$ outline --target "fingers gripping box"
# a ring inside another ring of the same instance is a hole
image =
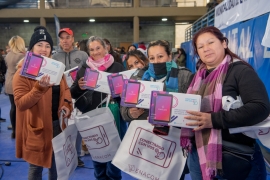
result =
[[[25,56],[23,65],[21,70],[20,75],[25,77],[37,80],[41,79],[43,75],[49,75],[50,77],[50,83],[52,84],[59,85],[64,72],[65,66],[64,64],[60,62],[47,57],[41,56],[28,51]]]
[[[166,125],[173,126],[190,128],[194,128],[194,126],[187,126],[186,123],[189,122],[193,122],[195,121],[184,119],[185,118],[183,117],[188,115],[187,110],[198,111],[200,111],[201,101],[201,97],[200,95],[196,95],[180,93],[175,93],[160,91],[152,91],[151,98],[151,105],[149,113],[149,123],[159,125]]]
[[[108,79],[108,83],[110,88],[111,94],[113,98],[118,97],[122,94],[123,86],[123,82],[124,84],[123,80],[126,79],[130,79],[130,78],[132,75],[137,69],[133,69],[133,70],[124,71],[119,73],[114,73],[112,74],[107,76]]]
[[[136,107],[140,108],[149,109],[150,107],[150,101],[151,93],[152,91],[163,90],[163,88],[164,84],[160,82],[140,81],[133,80],[129,79],[130,80],[124,80],[124,86],[121,97],[121,105],[127,107]]]

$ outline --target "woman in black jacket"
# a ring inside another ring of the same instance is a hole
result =
[[[96,70],[112,73],[116,73],[120,72],[124,70],[123,66],[119,63],[114,61],[113,55],[108,54],[105,43],[102,38],[93,36],[88,39],[87,45],[89,52],[90,56],[86,62],[78,71],[76,79],[70,89],[71,91],[72,98],[77,99],[87,91],[89,91],[87,96],[91,96],[91,103],[87,105],[84,109],[80,110],[84,113],[92,110],[97,108],[101,101],[106,98],[107,94],[95,91],[86,90],[84,87],[86,85],[86,81],[84,81],[84,76],[86,68],[90,68]],[[95,172],[95,178],[98,180],[108,179],[121,180],[121,172],[118,168],[111,164],[111,161],[104,163],[97,162],[93,161],[94,168]],[[115,101],[119,101],[119,99],[115,99]]]
[[[187,93],[192,94],[197,94],[202,96],[201,105],[201,112],[188,111],[189,115],[185,118],[194,121],[186,124],[194,127],[193,134],[190,129],[182,129],[181,145],[191,150],[187,161],[190,173],[192,179],[213,179],[214,177],[218,179],[227,179],[266,180],[266,172],[262,155],[255,140],[240,133],[234,134],[229,134],[229,128],[234,128],[246,126],[251,126],[261,122],[267,118],[270,108],[269,99],[264,85],[256,73],[249,64],[242,60],[228,48],[228,40],[216,27],[205,27],[196,33],[193,38],[193,45],[195,53],[199,59],[199,67],[197,72],[192,81]]]

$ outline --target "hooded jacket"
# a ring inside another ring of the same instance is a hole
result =
[[[54,59],[63,63],[66,67],[65,71],[73,68],[77,66],[79,66],[80,69],[83,63],[85,63],[88,58],[87,52],[81,51],[75,48],[69,52],[66,52],[64,51],[60,48],[57,53],[55,53],[52,57],[52,59]]]
[[[52,87],[44,87],[40,86],[38,81],[28,78],[21,76],[20,72],[23,61],[19,61],[18,68],[13,78],[13,84],[14,100],[17,108],[16,111],[16,158],[22,158],[29,163],[47,168],[51,167],[53,149],[52,148],[53,128],[52,121]],[[70,91],[67,85],[64,75],[60,83],[60,92],[59,111],[62,106],[65,106],[70,109],[70,113],[72,110],[71,97]]]

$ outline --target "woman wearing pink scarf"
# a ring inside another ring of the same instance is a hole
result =
[[[181,144],[185,149],[189,151],[187,163],[189,167],[191,177],[195,180],[225,179],[232,180],[266,180],[266,171],[262,155],[260,150],[254,139],[244,135],[242,133],[236,134],[230,134],[228,129],[245,126],[251,126],[260,122],[267,118],[270,110],[269,99],[264,85],[252,67],[235,54],[228,49],[228,40],[216,27],[205,27],[194,36],[192,41],[195,53],[199,59],[199,68],[192,81],[187,93],[192,94],[198,94],[202,96],[201,112],[189,111],[190,115],[186,116],[186,119],[195,121],[186,125],[195,126],[194,130],[182,128],[181,133]],[[240,151],[232,151],[231,146],[240,147]]]
[[[77,73],[76,79],[70,89],[71,93],[73,99],[77,99],[87,91],[84,87],[86,85],[86,81],[84,81],[84,76],[86,68],[90,68],[96,70],[103,71],[111,73],[116,73],[120,72],[124,70],[123,66],[119,63],[114,61],[113,55],[108,54],[105,43],[102,38],[93,36],[88,39],[87,45],[89,52],[90,57],[88,59],[85,64],[84,63]],[[121,180],[121,171],[116,167],[109,162],[103,163],[93,161],[95,179],[99,180],[110,179],[117,180]],[[91,102],[90,104],[82,104],[81,106],[86,107],[81,111],[84,113],[92,110],[97,108],[100,104],[103,99],[107,97],[107,94],[102,93],[95,91],[90,91],[86,95],[90,96]],[[117,102],[120,101],[120,97],[119,99],[113,99]]]

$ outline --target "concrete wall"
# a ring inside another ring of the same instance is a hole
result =
[[[185,42],[185,29],[191,25],[191,24],[184,25],[180,24],[176,24],[175,27],[175,48],[179,48],[181,43]]]
[[[119,46],[120,42],[133,42],[133,30],[131,26],[132,23],[127,22],[125,23],[61,23],[61,27],[69,27],[74,31],[75,35],[75,41],[81,40],[89,37],[93,35],[100,36],[109,39],[114,47]],[[146,42],[159,39],[168,40],[171,44],[173,48],[175,44],[175,25],[171,24],[160,24],[157,22],[155,23],[144,23],[141,25],[140,36],[140,41],[144,41]],[[0,32],[1,36],[0,41],[0,48],[4,49],[9,40],[12,36],[17,35],[21,36],[25,41],[27,47],[35,27],[40,24],[36,23],[9,23],[7,24],[0,24]],[[55,27],[54,23],[47,23],[46,27],[53,39],[55,47],[56,45],[56,38]]]

